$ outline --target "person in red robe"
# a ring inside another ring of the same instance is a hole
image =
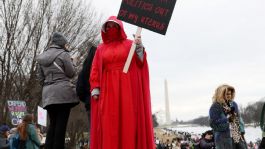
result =
[[[114,16],[111,16],[102,26],[101,34],[103,43],[98,46],[96,52],[93,62],[90,76],[91,92],[92,97],[91,102],[91,136],[90,149],[155,149],[154,140],[151,107],[149,81],[149,77],[148,66],[146,58],[146,53],[142,44],[140,37],[136,37],[136,51],[132,59],[129,69],[127,73],[123,73],[123,69],[131,46],[133,41],[128,39],[124,31],[123,23]]]

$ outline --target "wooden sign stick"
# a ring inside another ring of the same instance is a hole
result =
[[[123,70],[124,73],[127,73],[132,59],[133,55],[135,51],[136,46],[135,41],[136,40],[134,40],[130,49],[129,54],[128,56],[125,64]],[[141,27],[137,27],[137,29],[135,37],[136,38],[141,35],[142,28]]]

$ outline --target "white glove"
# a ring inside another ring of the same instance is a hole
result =
[[[100,93],[100,92],[99,88],[94,88],[91,93],[91,95],[94,99],[98,99],[98,97]]]

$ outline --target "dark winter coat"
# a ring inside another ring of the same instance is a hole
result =
[[[75,76],[75,69],[69,54],[69,52],[59,46],[55,45],[50,46],[50,47],[37,57],[37,61],[39,65],[38,70],[38,77],[43,87],[42,94],[42,104],[45,109],[48,105],[57,104],[65,104],[69,103],[78,104],[79,100],[76,94],[75,85],[72,84],[70,80],[72,78]]]
[[[215,145],[213,140],[209,140],[205,138],[204,138],[200,140],[200,148],[203,149],[212,149],[216,146]]]
[[[212,128],[214,132],[214,135],[215,141],[222,140],[224,138],[230,138],[230,130],[229,125],[228,118],[227,118],[222,106],[218,103],[213,103],[211,107],[209,112],[210,120],[210,125]]]
[[[81,71],[78,77],[76,89],[77,94],[80,100],[85,103],[86,110],[89,111],[90,111],[90,97],[91,99],[90,85],[89,81],[91,68],[92,64],[96,49],[97,48],[93,46],[89,49],[88,54],[83,64],[83,66]]]
[[[215,141],[216,140],[222,140],[222,138],[229,138],[231,137],[230,134],[229,122],[227,117],[225,113],[221,104],[217,103],[213,103],[211,107],[209,112],[210,118],[210,125],[212,128],[214,132]],[[240,118],[239,124],[240,132],[243,133],[245,132],[244,127],[244,123],[241,117]],[[240,116],[240,115],[237,103],[233,101],[231,104],[235,109],[235,113]]]

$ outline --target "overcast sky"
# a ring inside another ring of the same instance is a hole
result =
[[[152,107],[153,113],[164,109],[164,100],[165,98],[164,83],[165,78],[168,82],[171,117],[172,120],[189,120],[201,116],[207,116],[209,108],[212,102],[212,97],[215,89],[220,85],[226,83],[235,87],[236,91],[236,96],[235,101],[244,106],[259,100],[265,96],[265,0],[178,0],[175,7],[167,32],[165,36],[143,29],[142,34],[143,42],[147,52],[150,72],[151,84]],[[92,3],[98,12],[103,14],[105,19],[111,15],[117,15],[122,0],[93,0]],[[136,27],[130,24],[124,23],[126,32],[129,38],[132,38],[132,34],[136,31]]]

